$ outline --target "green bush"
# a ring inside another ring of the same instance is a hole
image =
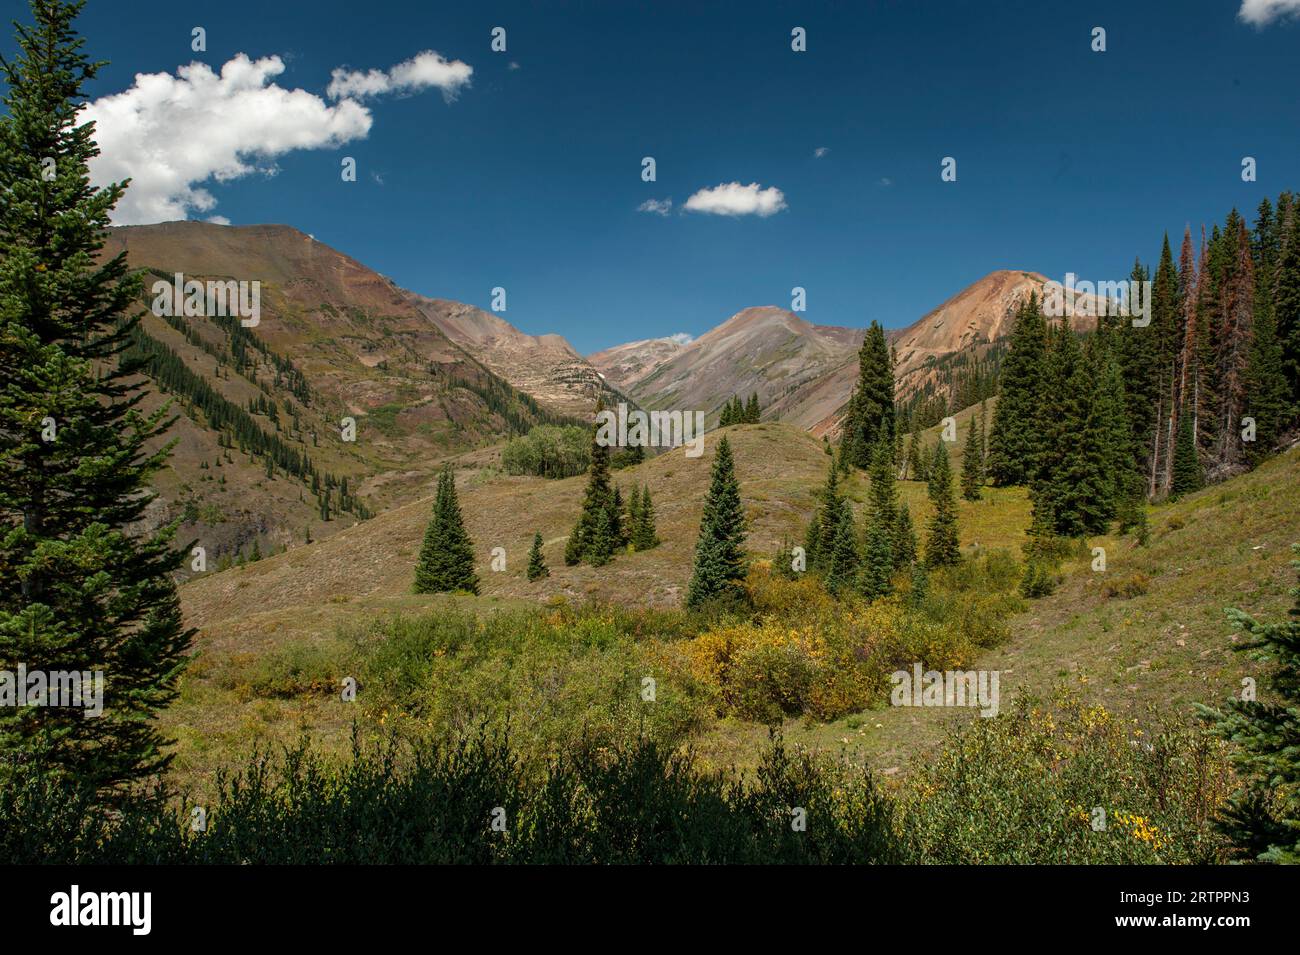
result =
[[[574,426],[539,425],[534,427],[525,435],[511,439],[502,451],[502,465],[507,473],[515,475],[530,475],[556,479],[569,477],[584,473],[590,465],[590,432],[585,428]]]
[[[1223,861],[1226,842],[1209,825],[1232,785],[1222,745],[1198,733],[1170,727],[1152,739],[1098,706],[1089,706],[1062,689],[1050,702],[1022,698],[996,718],[978,718],[951,734],[939,753],[910,780],[900,800],[899,835],[912,862],[1024,864],[1045,863],[1105,864],[1206,863]]]

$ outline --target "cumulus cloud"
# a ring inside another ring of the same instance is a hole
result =
[[[814,149],[814,156],[817,158],[824,158],[830,151],[829,147],[821,146]]]
[[[286,68],[278,55],[254,60],[241,53],[224,64],[218,73],[202,62],[179,67],[176,73],[137,74],[130,89],[95,100],[84,107],[80,119],[94,121],[101,155],[91,162],[91,177],[96,186],[130,177],[133,182],[112,217],[115,224],[136,224],[181,219],[212,212],[217,201],[204,185],[211,182],[224,183],[257,173],[275,175],[275,158],[295,150],[333,148],[368,136],[374,118],[357,97],[440,86],[445,95],[463,87],[471,68],[430,53],[421,54],[387,72],[341,75],[336,69],[329,94],[336,99],[343,89],[354,92],[335,103],[301,89],[285,89],[274,81]],[[368,79],[378,73],[383,84]]]
[[[208,218],[207,221],[214,224],[227,226],[231,225],[231,221],[226,217],[221,215],[215,215]]]
[[[686,345],[694,341],[695,336],[684,332],[679,332],[665,337],[665,341],[672,342],[679,345]]]
[[[637,211],[653,213],[662,216],[667,216],[671,210],[673,205],[671,197],[664,200],[650,199],[643,202],[637,207]]]
[[[701,189],[688,198],[684,206],[686,210],[701,213],[732,216],[753,215],[767,217],[787,208],[783,193],[776,187],[761,188],[756,182],[744,186],[737,181],[708,188]]]
[[[388,70],[351,71],[341,67],[333,70],[326,94],[332,99],[358,99],[390,93],[412,93],[431,88],[439,88],[448,101],[454,99],[461,89],[469,83],[473,70],[468,64],[458,60],[449,61],[436,51],[426,50]]]
[[[1288,17],[1300,16],[1300,0],[1243,0],[1238,16],[1243,21],[1260,28],[1268,25],[1276,20]]]

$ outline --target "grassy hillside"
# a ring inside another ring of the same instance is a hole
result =
[[[199,659],[185,679],[182,699],[164,718],[181,740],[176,767],[180,778],[199,783],[256,741],[291,741],[306,731],[330,748],[344,746],[355,710],[337,700],[338,660],[348,658],[362,632],[373,638],[377,622],[447,615],[454,607],[484,616],[597,599],[619,607],[678,607],[685,587],[717,435],[710,434],[703,458],[689,460],[680,449],[614,475],[624,490],[644,481],[655,496],[661,547],[618,557],[605,568],[563,566],[563,543],[578,510],[585,478],[556,481],[502,475],[490,449],[457,459],[461,502],[479,559],[481,597],[416,596],[410,593],[415,555],[430,511],[430,497],[399,507],[317,543],[187,583],[181,590],[187,619],[200,628]],[[1131,539],[1094,541],[1107,549],[1108,570],[1093,574],[1086,559],[1066,562],[1059,590],[1011,619],[1011,639],[966,665],[1002,671],[1003,707],[1022,689],[1045,693],[1062,678],[1076,682],[1083,695],[1140,720],[1165,711],[1185,716],[1188,701],[1221,699],[1254,666],[1235,653],[1221,609],[1229,604],[1267,615],[1282,613],[1287,603],[1287,546],[1300,537],[1300,452],[1293,451],[1246,476],[1154,510],[1150,546],[1138,549]],[[763,424],[729,428],[750,526],[749,549],[761,561],[785,538],[800,539],[829,460],[820,441],[787,425]],[[803,718],[786,721],[786,738],[904,772],[908,758],[937,742],[954,716],[951,710],[890,709],[882,695],[879,707],[823,725]],[[983,501],[958,503],[963,552],[1017,551],[1030,515],[1023,489],[986,489]],[[708,763],[752,765],[767,738],[767,727],[729,717],[698,726],[694,744]],[[573,647],[545,673],[524,675],[541,709],[558,699],[573,707],[572,682],[599,678],[572,669],[581,654],[605,654],[601,679],[619,680],[627,668],[598,643]],[[532,584],[525,579],[526,554],[535,530],[542,533],[552,576]],[[922,536],[929,511],[924,484],[908,481],[899,486]],[[848,481],[847,494],[861,507],[867,488],[861,476]],[[675,625],[669,616],[645,618],[649,634]],[[493,547],[505,548],[506,571],[488,568]],[[505,673],[492,685],[490,694],[518,693]],[[963,438],[968,412],[957,417]]]

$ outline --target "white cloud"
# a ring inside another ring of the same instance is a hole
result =
[[[737,181],[699,190],[686,201],[684,208],[689,211],[728,216],[755,215],[766,217],[787,208],[783,193],[776,187],[761,188],[757,183],[742,185]]]
[[[207,222],[220,225],[231,225],[231,221],[227,217],[220,215],[215,215],[207,218]]]
[[[829,147],[821,146],[814,149],[814,156],[817,158],[824,158],[830,151]]]
[[[458,60],[449,61],[436,51],[428,50],[394,66],[387,72],[381,70],[353,71],[340,67],[333,70],[327,94],[331,99],[362,98],[388,93],[411,93],[434,87],[441,89],[446,100],[451,101],[469,81],[473,71],[468,64]]]
[[[637,210],[641,212],[648,212],[663,216],[667,216],[671,210],[673,204],[671,198],[663,200],[651,199],[645,201],[638,206]]]
[[[877,185],[884,187],[891,187],[893,184],[893,180],[888,177],[883,177],[877,181]]]
[[[218,73],[202,62],[179,67],[176,73],[137,74],[132,88],[88,103],[79,118],[96,122],[95,138],[102,154],[91,162],[91,177],[96,186],[130,177],[132,182],[112,217],[115,224],[135,224],[181,219],[212,212],[217,200],[203,185],[212,181],[224,183],[256,173],[276,175],[275,158],[295,150],[333,148],[367,137],[373,123],[372,112],[353,97],[332,104],[312,92],[281,87],[273,80],[286,69],[278,55],[252,60],[242,52],[224,64]],[[449,96],[465,84],[471,68],[459,62],[448,63],[435,53],[423,53],[387,72],[343,75],[335,69],[329,95],[337,97],[342,89],[352,89],[358,97],[439,86]],[[383,83],[369,80],[377,74]]]
[[[695,336],[684,332],[679,332],[665,337],[665,341],[673,342],[679,345],[685,345],[695,340]]]
[[[1292,16],[1300,16],[1300,0],[1243,0],[1238,16],[1243,21],[1260,28],[1264,27],[1277,20]]]

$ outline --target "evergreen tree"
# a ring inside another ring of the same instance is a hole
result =
[[[630,529],[625,506],[620,488],[614,486],[609,504],[611,533],[616,548],[625,548],[630,541]]]
[[[892,592],[893,550],[891,527],[884,524],[876,514],[869,515],[865,539],[864,559],[859,581],[860,592],[870,601],[887,595]]]
[[[981,500],[982,471],[980,456],[979,420],[972,416],[963,453],[961,486],[963,497],[970,502]]]
[[[916,562],[918,547],[917,540],[909,510],[904,502],[897,510],[892,536],[894,564],[895,569],[902,569]]]
[[[1282,224],[1277,263],[1273,275],[1272,315],[1276,339],[1281,350],[1282,372],[1288,386],[1291,419],[1300,411],[1300,209],[1291,201]]]
[[[1203,477],[1194,438],[1192,422],[1190,416],[1185,416],[1181,419],[1174,455],[1174,469],[1170,492],[1175,498],[1200,488],[1203,484]]]
[[[655,513],[648,485],[642,489],[637,519],[634,524],[632,542],[634,550],[641,551],[652,549],[660,543],[657,533]]]
[[[929,580],[925,562],[917,561],[912,566],[910,592],[908,596],[908,602],[913,608],[918,607],[926,600],[929,590]]]
[[[535,536],[530,550],[527,568],[527,578],[530,582],[550,576],[548,568],[544,560],[542,549],[543,541],[539,531]]]
[[[612,506],[608,506],[598,513],[595,527],[587,542],[585,558],[592,566],[599,567],[609,563],[618,544],[618,533],[615,521],[615,511]]]
[[[449,465],[445,465],[439,475],[432,517],[426,529],[418,559],[415,576],[415,592],[421,594],[460,591],[478,594],[478,577],[474,570],[473,545],[465,529],[455,487],[453,474]]]
[[[929,466],[921,446],[919,432],[914,432],[911,437],[908,456],[911,479],[917,481],[928,481],[929,475]]]
[[[606,537],[616,529],[609,526],[609,512],[613,497],[610,476],[610,449],[599,440],[599,427],[593,427],[590,449],[590,463],[582,510],[566,545],[564,562],[570,566],[589,559],[598,547],[609,551],[603,555],[606,562],[612,553],[614,544]],[[603,522],[605,537],[597,543],[597,533]],[[597,404],[597,416],[603,409],[603,400]]]
[[[947,452],[941,440],[938,446],[938,453],[930,486],[930,499],[933,509],[929,524],[925,556],[926,562],[931,568],[956,564],[961,559],[957,533],[957,510],[953,492],[951,468]]]
[[[852,587],[857,578],[861,564],[861,560],[858,548],[856,528],[849,503],[841,502],[839,517],[835,524],[835,530],[826,564],[825,585],[832,594],[839,595]]]
[[[746,406],[744,419],[746,423],[759,423],[761,412],[757,393],[753,392]]]
[[[878,322],[873,321],[867,332],[859,353],[859,375],[843,425],[841,451],[845,465],[865,469],[869,467],[876,444],[883,432],[892,447],[895,422],[893,365],[883,329]]]
[[[1233,761],[1241,787],[1230,799],[1220,825],[1246,859],[1285,864],[1300,864],[1300,734],[1296,715],[1300,710],[1300,586],[1290,591],[1295,600],[1288,622],[1262,623],[1235,609],[1228,611],[1235,624],[1249,635],[1249,640],[1233,647],[1270,663],[1270,680],[1277,702],[1234,698],[1228,702],[1225,712],[1200,706],[1199,710],[1218,736],[1234,745]],[[1291,564],[1300,570],[1300,559]]]
[[[171,762],[154,716],[173,700],[194,631],[184,628],[173,575],[185,557],[174,541],[175,525],[143,531],[145,513],[155,498],[150,479],[166,464],[172,445],[160,440],[174,420],[167,408],[143,412],[142,363],[123,354],[139,318],[126,316],[141,290],[122,253],[101,259],[110,213],[125,192],[124,183],[91,187],[87,163],[97,155],[93,124],[77,122],[86,85],[103,64],[89,62],[72,24],[83,4],[45,0],[32,5],[35,24],[17,27],[17,58],[0,62],[6,111],[0,118],[0,670],[104,672],[103,715],[89,720],[83,710],[56,706],[0,707],[0,753],[109,791],[159,773]]]
[[[809,526],[805,541],[805,557],[809,569],[823,569],[831,554],[834,536],[839,523],[842,499],[838,484],[838,471],[837,463],[834,459],[829,463],[826,481],[820,493],[820,505]]]
[[[1018,309],[1007,352],[1001,367],[1001,390],[988,441],[987,473],[994,483],[1000,486],[1026,484],[1032,473],[1032,464],[1038,452],[1037,422],[1040,403],[1044,400],[1043,375],[1045,348],[1045,323],[1036,297],[1032,296]]]
[[[1051,427],[1045,419],[1043,425],[1045,440],[1035,487],[1052,501],[1058,534],[1070,537],[1103,532],[1115,511],[1113,461],[1107,429],[1098,408],[1096,339],[1088,354],[1081,354],[1074,335],[1066,330],[1057,337],[1057,360],[1053,363],[1060,385],[1052,392],[1060,398],[1051,404]]]
[[[688,588],[687,607],[697,607],[714,598],[736,591],[745,575],[745,521],[731,448],[725,436],[719,443],[712,470],[710,487],[705,500],[692,577]]]

